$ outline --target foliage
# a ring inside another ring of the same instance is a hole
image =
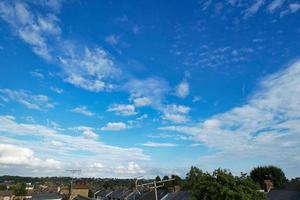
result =
[[[205,173],[196,167],[192,167],[186,178],[187,183],[185,187],[192,192],[191,200],[263,200],[267,198],[263,194],[258,191],[259,187],[254,183],[252,179],[244,174],[239,177],[232,175],[229,171],[225,170],[218,169],[213,172],[213,174]]]
[[[275,166],[261,166],[254,168],[250,173],[251,178],[256,182],[260,184],[261,188],[265,187],[264,186],[264,180],[267,178],[265,177],[269,177],[272,179],[273,185],[276,188],[280,188],[284,186],[287,182],[287,178],[285,176],[284,172],[279,168]]]
[[[13,191],[14,195],[19,196],[26,196],[27,194],[26,188],[26,184],[24,182],[16,184],[13,188]]]

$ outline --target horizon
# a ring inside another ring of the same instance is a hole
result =
[[[205,171],[211,172],[216,168],[228,169],[235,175],[263,165],[274,165],[282,168],[288,178],[300,177],[300,24],[300,3],[296,0],[256,0],[252,2],[244,0],[228,0],[224,1],[198,0],[186,2],[133,1],[129,3],[125,1],[118,2],[110,1],[96,2],[55,0],[35,1],[3,0],[0,4],[0,176],[5,174],[42,177],[49,176],[68,176],[67,169],[82,169],[82,176],[116,178],[145,176],[150,177],[175,174],[184,177],[191,166],[196,166]]]

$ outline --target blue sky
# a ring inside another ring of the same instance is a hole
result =
[[[31,1],[5,0],[0,2],[0,161],[0,174],[32,175],[36,176],[53,175],[67,175],[66,169],[82,168],[82,176],[113,177],[134,177],[140,175],[147,177],[175,173],[183,176],[192,164],[209,171],[219,167],[230,169],[235,173],[247,172],[256,165],[273,164],[283,168],[288,177],[299,176],[300,150],[300,28],[299,24],[300,2],[295,0],[264,0],[190,1],[186,2],[160,1],[85,1],[41,0]]]

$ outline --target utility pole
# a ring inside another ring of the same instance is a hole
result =
[[[81,169],[67,169],[69,170],[65,170],[71,173],[72,175],[71,180],[71,184],[70,185],[72,189],[72,184],[75,177],[75,174],[79,174],[77,175],[81,174]]]
[[[153,180],[155,181],[147,183],[142,184],[138,184],[138,179],[136,179],[136,190],[140,193],[138,189],[138,187],[147,187],[151,189],[154,189],[155,195],[155,200],[158,200],[158,197],[157,188],[159,188],[163,187],[165,182],[173,181],[175,180],[173,177],[172,179],[157,181]]]

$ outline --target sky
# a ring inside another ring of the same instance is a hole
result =
[[[210,172],[217,168],[229,169],[235,174],[246,172],[259,165],[275,165],[282,168],[288,177],[300,176],[300,47],[300,0],[248,0],[145,1],[21,0],[0,0],[0,174],[31,176],[61,176],[70,175],[67,169],[82,169],[80,176],[132,178],[137,176],[152,177],[159,175],[177,174],[184,177],[191,165]]]

